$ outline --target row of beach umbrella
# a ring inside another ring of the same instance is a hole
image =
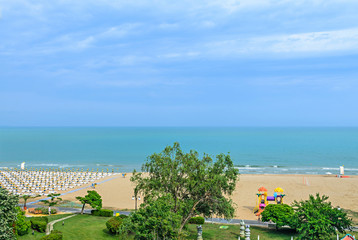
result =
[[[104,177],[114,175],[114,171],[110,172],[101,170],[101,172],[95,171],[85,171],[78,169],[38,169],[32,168],[30,169],[4,169],[0,170],[0,188],[5,188],[13,194],[20,195],[46,195],[52,193],[56,193],[60,191],[64,191],[97,181]]]

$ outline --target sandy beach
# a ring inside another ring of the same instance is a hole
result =
[[[308,198],[310,194],[320,193],[328,196],[333,206],[339,206],[342,208],[358,211],[358,191],[355,190],[358,184],[358,176],[352,176],[349,178],[338,178],[332,175],[268,175],[246,174],[240,176],[240,180],[232,197],[237,206],[235,218],[250,219],[257,219],[252,210],[255,206],[257,198],[256,195],[258,187],[264,186],[268,191],[268,195],[272,196],[274,189],[280,186],[284,191],[285,197],[284,202],[289,204],[296,200],[304,200]],[[130,181],[130,173],[124,178],[118,175],[114,178],[97,186],[95,190],[102,196],[104,208],[119,209],[134,209],[133,190],[134,185]],[[83,196],[92,188],[87,188],[76,192],[65,195],[62,199],[76,202],[75,196]],[[138,200],[138,205],[142,202]]]

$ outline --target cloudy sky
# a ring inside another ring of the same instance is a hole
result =
[[[74,0],[48,1],[0,0],[0,126],[358,126],[358,0],[194,0],[171,1],[159,0],[146,1],[138,0]]]

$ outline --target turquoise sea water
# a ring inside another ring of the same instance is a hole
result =
[[[0,128],[0,167],[18,167],[24,160],[27,167],[44,168],[52,167],[56,168],[111,169],[121,172],[128,172],[134,169],[140,170],[140,166],[145,162],[147,156],[155,152],[159,152],[166,146],[178,141],[185,151],[194,149],[201,153],[205,152],[214,156],[219,153],[230,153],[235,165],[239,168],[241,173],[266,173],[289,174],[297,173],[304,174],[337,174],[340,165],[345,165],[346,174],[358,175],[358,128],[194,128],[94,128],[62,128]]]

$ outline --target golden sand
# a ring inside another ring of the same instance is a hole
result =
[[[285,196],[283,202],[289,204],[296,200],[298,201],[307,199],[309,195],[318,193],[329,196],[329,201],[331,201],[333,206],[339,206],[342,208],[358,211],[358,192],[357,188],[358,184],[358,176],[352,176],[349,178],[337,178],[334,176],[310,175],[252,175],[246,174],[241,176],[232,198],[237,205],[236,214],[236,218],[249,219],[257,219],[252,210],[256,206],[257,198],[256,194],[259,187],[264,186],[268,191],[268,196],[272,196],[275,188],[279,187],[283,188]],[[104,208],[117,209],[134,209],[133,190],[134,185],[130,181],[130,173],[124,178],[120,176],[97,186],[95,190],[102,196]],[[75,196],[85,196],[88,190],[93,190],[92,188],[88,188],[72,193],[68,194],[62,197],[65,200],[76,201]],[[139,200],[138,205],[142,202]]]

